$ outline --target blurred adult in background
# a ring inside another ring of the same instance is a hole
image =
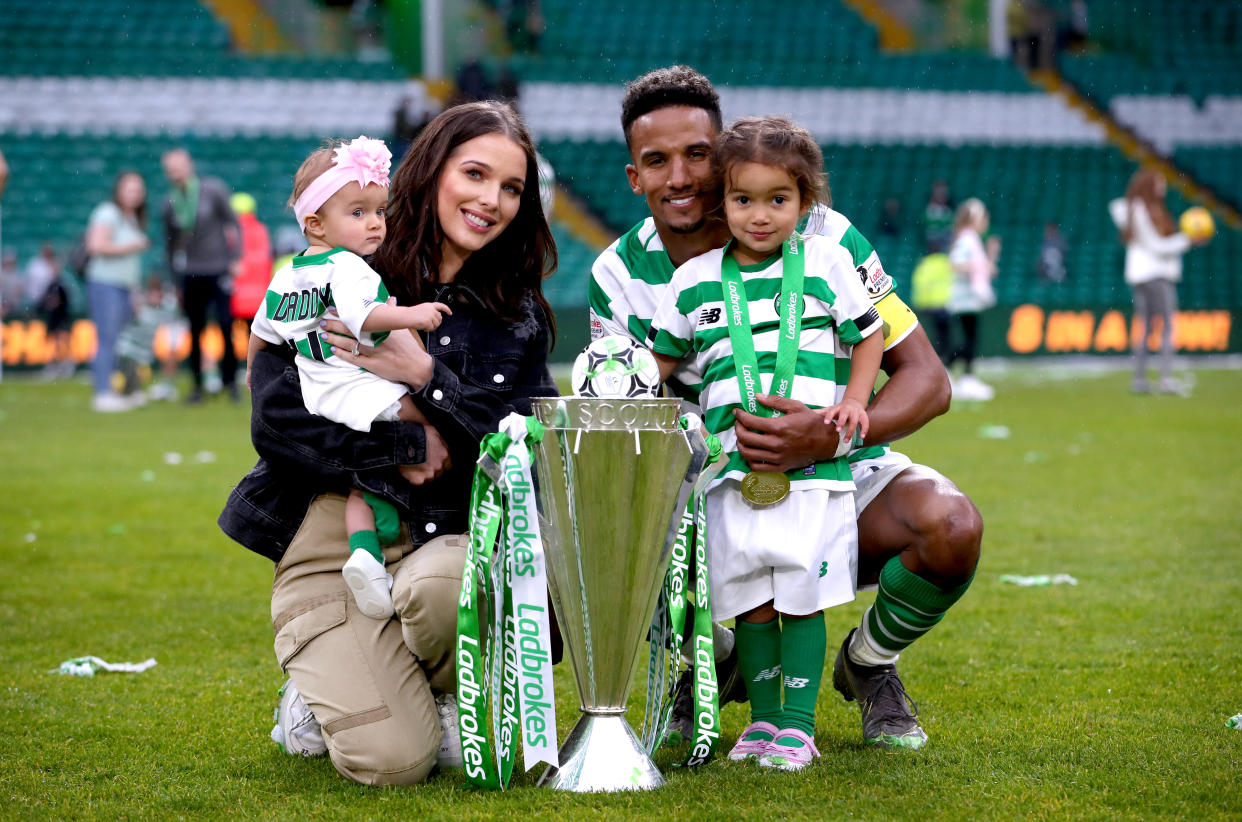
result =
[[[947,250],[953,236],[954,203],[950,195],[947,183],[943,180],[934,180],[928,200],[924,208],[922,219],[924,230],[924,240],[929,252],[933,253]]]
[[[0,255],[0,315],[11,316],[20,310],[25,297],[25,289],[16,251],[6,247]]]
[[[950,315],[947,307],[955,277],[948,255],[943,252],[929,252],[916,266],[912,274],[912,305],[925,323],[930,323],[931,330],[929,336],[933,345],[942,358],[949,352],[952,342],[950,332]]]
[[[116,364],[116,343],[122,329],[131,319],[133,293],[141,281],[143,253],[150,247],[150,241],[146,233],[146,186],[144,178],[135,171],[123,171],[116,178],[111,199],[98,205],[90,215],[86,236],[86,249],[89,255],[85,270],[89,311],[96,330],[97,347],[92,366],[93,395],[92,406],[98,412],[114,412],[128,410],[131,406],[129,401],[113,390],[112,377]]]
[[[9,178],[9,168],[2,151],[0,153],[0,197],[2,197]]]
[[[1040,279],[1047,283],[1063,283],[1067,276],[1066,259],[1068,245],[1056,222],[1050,221],[1045,223],[1037,264],[1037,269]]]
[[[25,299],[29,304],[37,306],[48,286],[60,271],[61,266],[53,247],[50,243],[43,243],[38,254],[30,259],[25,266],[24,275]]]
[[[246,321],[247,331],[265,294],[273,273],[273,249],[268,229],[255,215],[256,202],[252,195],[239,192],[231,197],[230,204],[238,220],[241,242],[241,254],[233,280],[230,304],[232,318]]]
[[[1110,215],[1119,231],[1121,241],[1126,248],[1124,278],[1131,290],[1136,320],[1140,323],[1141,331],[1133,339],[1133,373],[1131,388],[1136,394],[1150,391],[1147,372],[1148,342],[1154,318],[1159,317],[1161,321],[1158,391],[1169,393],[1183,393],[1183,388],[1173,377],[1173,319],[1177,309],[1177,284],[1182,278],[1182,257],[1194,243],[1186,234],[1179,232],[1165,203],[1166,181],[1156,170],[1141,167],[1131,178],[1124,196],[1109,203]]]
[[[994,394],[992,387],[978,379],[973,372],[978,346],[979,321],[981,313],[995,305],[996,299],[991,280],[996,276],[1000,245],[999,237],[989,237],[986,246],[983,237],[990,226],[990,216],[982,201],[970,197],[957,208],[954,220],[953,241],[948,255],[955,275],[947,307],[960,331],[961,342],[954,346],[943,359],[947,370],[960,359],[964,365],[964,373],[954,384],[953,393],[963,399],[990,400]]]
[[[162,211],[169,271],[181,294],[182,305],[190,326],[191,345],[190,356],[193,385],[186,402],[193,404],[203,401],[203,370],[201,337],[211,310],[224,338],[223,352],[220,364],[222,381],[232,400],[239,401],[236,377],[238,362],[232,343],[230,331],[231,314],[229,292],[241,253],[240,229],[230,203],[230,190],[219,178],[197,176],[192,158],[185,149],[175,149],[162,155],[162,165],[171,188]]]

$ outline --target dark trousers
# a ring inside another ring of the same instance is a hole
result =
[[[238,360],[232,344],[231,325],[230,295],[220,287],[223,275],[201,275],[186,277],[183,289],[183,307],[189,325],[191,341],[190,361],[195,388],[201,388],[203,383],[201,336],[206,326],[209,307],[213,311],[224,338],[223,354],[220,365],[221,380],[228,387],[235,383]]]
[[[962,334],[962,341],[944,356],[944,362],[946,369],[950,368],[956,361],[960,360],[964,362],[965,373],[971,373],[977,349],[979,313],[970,312],[953,315],[958,321]]]

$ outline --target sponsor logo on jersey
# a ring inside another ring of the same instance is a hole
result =
[[[722,315],[722,310],[719,306],[708,309],[704,309],[700,315],[699,326],[707,326],[716,324],[720,322]]]
[[[590,337],[592,341],[602,338],[604,335],[604,328],[602,323],[593,310],[591,310],[589,316]]]
[[[856,270],[860,277],[862,283],[870,296],[874,298],[886,293],[892,289],[892,280],[883,269],[877,258],[869,268],[865,265],[859,265]]]

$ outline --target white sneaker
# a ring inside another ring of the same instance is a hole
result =
[[[165,382],[160,382],[152,385],[148,393],[151,400],[156,401],[175,401],[177,398],[177,389],[171,383]]]
[[[92,407],[94,411],[104,413],[111,413],[122,412],[130,410],[131,406],[128,400],[124,397],[114,393],[104,393],[94,395],[92,399]]]
[[[322,729],[297,688],[288,679],[280,691],[280,700],[272,718],[276,723],[270,735],[284,753],[292,755],[315,756],[327,753],[327,747],[322,735]]]
[[[444,693],[436,695],[435,700],[440,719],[443,734],[437,757],[439,768],[462,768],[463,760],[459,727],[458,708],[456,700],[453,694]]]
[[[953,386],[954,394],[963,400],[986,401],[993,399],[995,393],[992,387],[971,374],[964,374]]]
[[[351,556],[342,569],[342,573],[360,611],[366,616],[377,619],[387,619],[395,613],[391,596],[392,578],[385,569],[368,551],[359,549],[352,552]]]

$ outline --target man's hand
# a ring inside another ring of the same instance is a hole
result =
[[[759,404],[784,412],[782,417],[759,417],[739,409],[734,409],[735,427],[740,455],[756,471],[786,471],[833,458],[839,441],[839,433],[834,426],[825,424],[824,417],[797,400],[761,394],[756,397]]]
[[[399,470],[402,475],[410,484],[418,486],[435,479],[447,471],[451,466],[451,461],[447,447],[437,430],[432,425],[424,425],[426,462],[415,465],[401,466]]]

